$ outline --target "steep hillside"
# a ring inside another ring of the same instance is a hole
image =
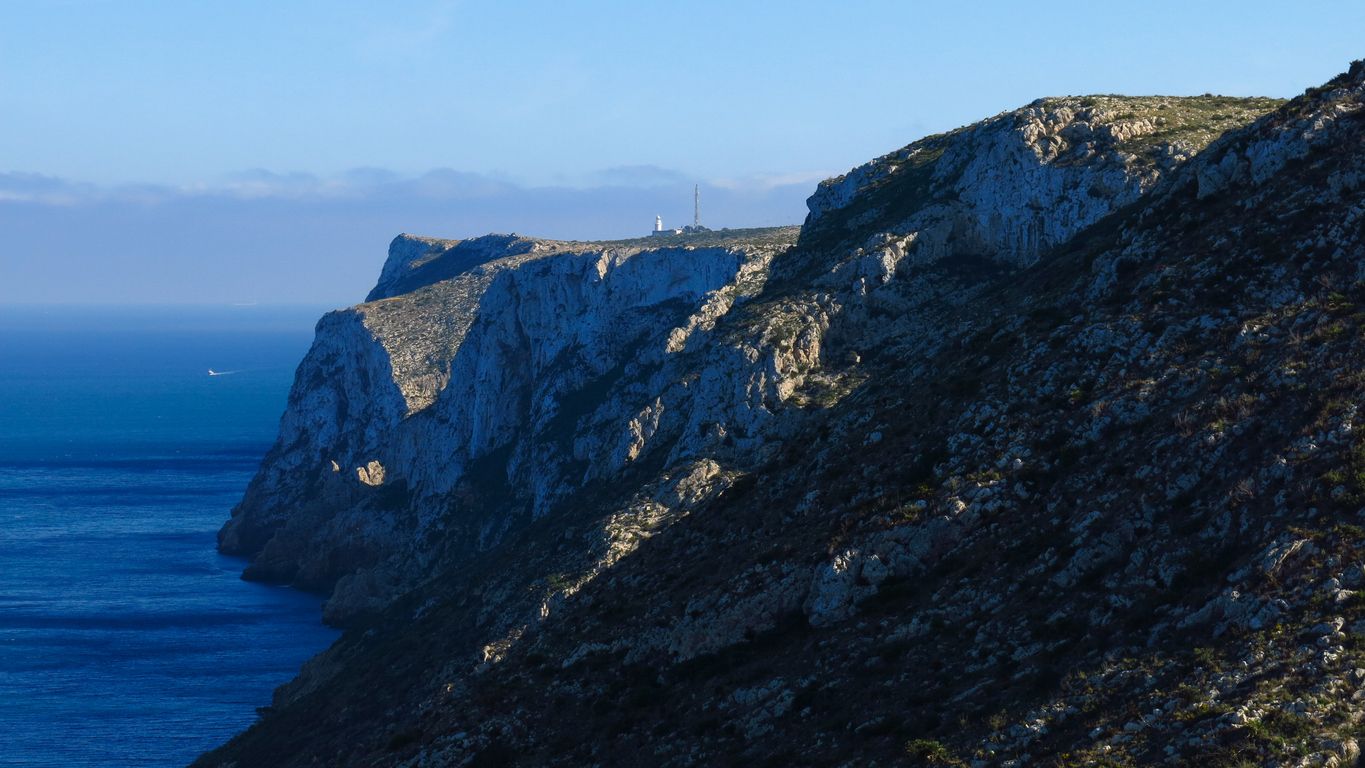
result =
[[[564,243],[514,236],[490,236],[462,242],[400,236],[367,303],[325,317],[298,374],[276,447],[219,538],[223,551],[253,557],[247,577],[331,591],[327,620],[341,623],[378,608],[446,565],[498,546],[508,532],[534,521],[586,484],[643,463],[645,475],[703,456],[723,463],[727,474],[752,467],[794,427],[787,400],[836,399],[851,386],[859,371],[822,351],[830,324],[847,325],[877,303],[868,290],[892,279],[902,261],[917,266],[960,255],[1015,267],[1144,193],[1227,124],[1244,123],[1275,105],[1270,99],[1092,97],[1046,100],[943,136],[932,137],[856,170],[816,192],[799,256],[783,259],[789,271],[812,260],[820,273],[789,279],[786,302],[765,301],[753,317],[732,311],[763,291],[773,257],[793,244],[797,229],[750,230],[612,243]],[[966,301],[983,283],[953,285],[931,280],[922,288],[948,301]],[[921,302],[931,315],[904,317],[917,333],[934,325],[932,303]],[[861,329],[860,345],[878,343]]]
[[[1365,678],[1365,462],[1355,431],[1365,328],[1365,64],[1254,121],[1275,103],[1213,99],[1053,99],[921,142],[820,186],[797,244],[705,243],[690,250],[504,239],[468,244],[399,240],[370,303],[325,319],[298,380],[278,445],[223,536],[264,576],[323,586],[340,577],[329,612],[357,626],[305,669],[258,725],[200,763],[250,765],[830,765],[1339,764],[1355,760]]]

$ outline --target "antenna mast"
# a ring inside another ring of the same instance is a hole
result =
[[[699,187],[700,185],[694,185],[694,227],[700,227]]]

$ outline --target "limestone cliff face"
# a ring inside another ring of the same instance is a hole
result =
[[[365,304],[330,314],[320,322],[315,343],[298,370],[279,439],[219,538],[222,550],[254,556],[247,576],[325,589],[341,580],[327,614],[336,620],[377,606],[431,572],[436,557],[457,549],[488,549],[509,529],[536,517],[590,478],[607,477],[638,456],[647,437],[633,417],[659,394],[649,390],[650,375],[677,368],[670,361],[736,302],[760,288],[771,257],[791,241],[792,229],[716,239],[714,245],[574,244],[494,235],[461,242],[401,236],[395,240],[378,284]]]
[[[218,535],[224,552],[257,553],[270,539],[275,529],[286,523],[296,510],[335,496],[345,485],[341,472],[355,473],[353,457],[366,455],[404,415],[407,409],[404,397],[394,379],[394,367],[359,310],[343,310],[326,314],[317,325],[315,342],[300,365],[280,427],[280,436],[238,508],[255,514],[235,514]]]
[[[279,442],[224,534],[224,544],[253,554],[256,574],[334,589],[327,616],[364,622],[277,694],[274,713],[202,765],[708,765],[728,761],[836,765],[847,761],[1039,766],[1062,755],[1076,763],[1345,765],[1357,760],[1365,674],[1364,447],[1358,422],[1365,360],[1365,63],[1290,103],[1216,98],[1054,98],[905,148],[817,189],[802,232],[742,232],[670,241],[576,244],[508,237],[452,242],[400,237],[371,302],[326,317],[298,379]]]
[[[1271,106],[1267,101],[1096,98],[1046,100],[957,131],[926,139],[819,186],[798,244],[793,230],[721,233],[661,245],[653,241],[577,244],[498,234],[459,242],[403,235],[395,240],[368,302],[326,317],[298,374],[279,440],[219,539],[223,550],[253,556],[248,576],[334,591],[326,615],[337,622],[373,609],[470,553],[489,549],[584,488],[615,481],[632,468],[647,474],[716,461],[720,477],[750,469],[779,452],[810,411],[830,407],[858,386],[863,356],[895,349],[909,360],[926,360],[941,348],[941,309],[972,301],[987,281],[945,278],[928,270],[937,262],[1025,267],[1076,232],[1143,196],[1214,136],[1217,120],[1235,124]],[[773,296],[760,312],[745,312],[745,303],[761,294]],[[778,255],[779,292],[766,290],[771,264]],[[898,277],[902,288],[879,290]]]

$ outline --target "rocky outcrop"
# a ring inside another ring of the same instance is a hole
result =
[[[1319,108],[1298,109],[1275,120],[1265,120],[1247,130],[1226,137],[1211,147],[1212,151],[1198,163],[1196,170],[1198,197],[1203,198],[1240,182],[1260,186],[1282,170],[1287,164],[1307,157],[1315,147],[1328,145],[1355,131],[1353,121],[1358,120],[1362,106],[1353,96],[1353,87],[1349,83],[1331,86],[1319,95],[1322,99],[1313,103]],[[1357,63],[1349,75],[1358,77],[1360,67]]]
[[[916,263],[931,263],[957,255],[984,256],[1014,266],[1029,266],[1051,248],[1152,190],[1162,177],[1192,157],[1224,129],[1245,123],[1277,104],[1272,100],[1239,100],[1216,97],[1170,98],[1101,97],[1041,99],[1028,106],[950,133],[925,139],[821,184],[809,201],[808,229],[818,230],[839,211],[835,233],[861,232],[875,220],[884,241],[892,243],[888,260],[895,264],[909,254]]]
[[[549,247],[548,243],[514,235],[493,235],[467,240],[445,240],[404,234],[399,236],[390,244],[389,253],[375,287],[365,299],[370,302],[401,295],[438,282],[469,273],[479,266],[504,258],[532,253]]]
[[[513,237],[466,244],[401,238],[371,302],[330,316],[300,373],[281,438],[223,537],[252,552],[261,575],[336,586],[327,615],[359,625],[276,696],[275,712],[203,765],[713,764],[717,762],[1022,765],[1050,764],[1339,765],[1357,759],[1356,726],[1365,715],[1364,584],[1365,447],[1358,441],[1363,339],[1365,67],[1294,100],[1055,98],[905,148],[819,188],[801,233],[720,233],[659,243],[570,244]]]

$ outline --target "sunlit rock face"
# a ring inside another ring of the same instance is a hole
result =
[[[509,528],[540,515],[588,479],[607,477],[664,441],[677,442],[678,429],[660,431],[661,422],[682,424],[678,414],[663,418],[663,407],[686,407],[671,389],[685,386],[683,370],[719,317],[762,288],[770,259],[793,241],[794,229],[710,237],[712,243],[576,244],[500,235],[453,242],[403,235],[395,239],[378,284],[365,304],[329,314],[319,324],[315,343],[299,367],[278,441],[219,539],[224,551],[254,556],[247,576],[325,589],[342,580],[327,616],[340,621],[355,608],[372,609],[430,569],[438,550],[492,547]],[[491,492],[495,503],[461,504],[463,495]],[[347,590],[361,584],[386,593],[351,596]]]

